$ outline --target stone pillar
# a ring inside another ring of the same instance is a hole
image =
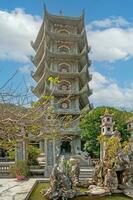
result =
[[[39,147],[41,151],[41,153],[44,153],[44,140],[40,140],[39,145]]]
[[[81,151],[81,138],[80,137],[76,137],[72,139],[71,144],[72,142],[71,148],[72,146],[72,153],[73,155],[79,153],[77,152]]]
[[[21,139],[19,140],[17,140],[16,150],[15,161],[27,160],[26,159],[26,142]]]
[[[49,177],[53,168],[55,158],[54,157],[54,152],[55,152],[54,148],[54,144],[52,139],[46,139],[45,142],[45,154],[46,160],[45,173],[45,177]]]

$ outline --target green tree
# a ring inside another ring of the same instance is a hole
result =
[[[85,143],[84,148],[92,155],[90,156],[94,156],[98,157],[100,152],[100,147],[98,139],[97,139],[101,132],[101,128],[100,127],[101,123],[101,119],[100,117],[104,115],[106,108],[108,109],[110,114],[112,114],[113,120],[115,123],[114,127],[116,127],[119,129],[117,130],[121,132],[122,141],[126,141],[130,135],[128,131],[127,132],[127,127],[126,122],[133,114],[130,112],[119,110],[115,108],[111,107],[100,107],[93,109],[91,112],[87,113],[85,113],[81,120],[80,127],[82,131],[81,132],[81,136],[83,141],[85,141]]]

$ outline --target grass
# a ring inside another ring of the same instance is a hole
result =
[[[131,200],[131,198],[126,197],[123,195],[111,195],[113,196],[98,197],[87,197],[89,196],[82,197],[84,196],[80,197],[75,198],[75,200]],[[40,191],[43,189],[48,189],[49,187],[49,183],[38,183],[34,190],[33,191],[29,199],[27,200],[46,200],[43,196],[42,198]],[[82,191],[83,192],[87,190],[83,188],[79,188],[81,192]]]
[[[78,197],[74,200],[131,200],[131,198],[126,197],[123,195],[112,195],[112,196],[98,197],[87,197],[89,196],[82,197]]]
[[[43,198],[40,192],[42,189],[48,189],[49,187],[49,183],[38,183],[36,187],[34,189],[29,199],[27,200],[45,200],[44,196]]]

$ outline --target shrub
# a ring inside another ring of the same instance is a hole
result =
[[[29,169],[28,165],[26,161],[17,161],[15,164],[10,167],[10,171],[11,177],[16,177],[16,173],[17,174],[27,177],[29,173]]]

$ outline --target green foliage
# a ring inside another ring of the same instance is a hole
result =
[[[93,156],[99,156],[100,152],[100,147],[98,139],[97,139],[101,132],[101,128],[100,127],[101,123],[101,119],[100,117],[104,115],[106,108],[108,108],[109,113],[112,114],[113,120],[114,122],[115,120],[115,125],[121,133],[122,139],[122,141],[126,141],[127,140],[129,136],[129,132],[127,131],[127,127],[126,122],[133,114],[130,112],[118,110],[118,109],[110,107],[99,107],[95,109],[88,113],[87,113],[82,117],[80,125],[81,129],[82,129],[81,134],[82,139],[85,141],[85,150],[86,150]]]
[[[49,77],[48,80],[54,84],[58,84],[60,82],[58,77],[53,78],[55,77]]]
[[[42,151],[38,148],[32,145],[28,145],[27,151],[28,157],[28,163],[29,167],[31,165],[37,165],[38,163],[37,159],[39,155],[41,152]]]
[[[29,169],[26,161],[17,161],[15,164],[10,167],[10,171],[11,177],[16,177],[17,174],[27,177],[29,173]]]
[[[14,160],[15,158],[15,149],[11,148],[7,151],[7,154],[9,160]]]

